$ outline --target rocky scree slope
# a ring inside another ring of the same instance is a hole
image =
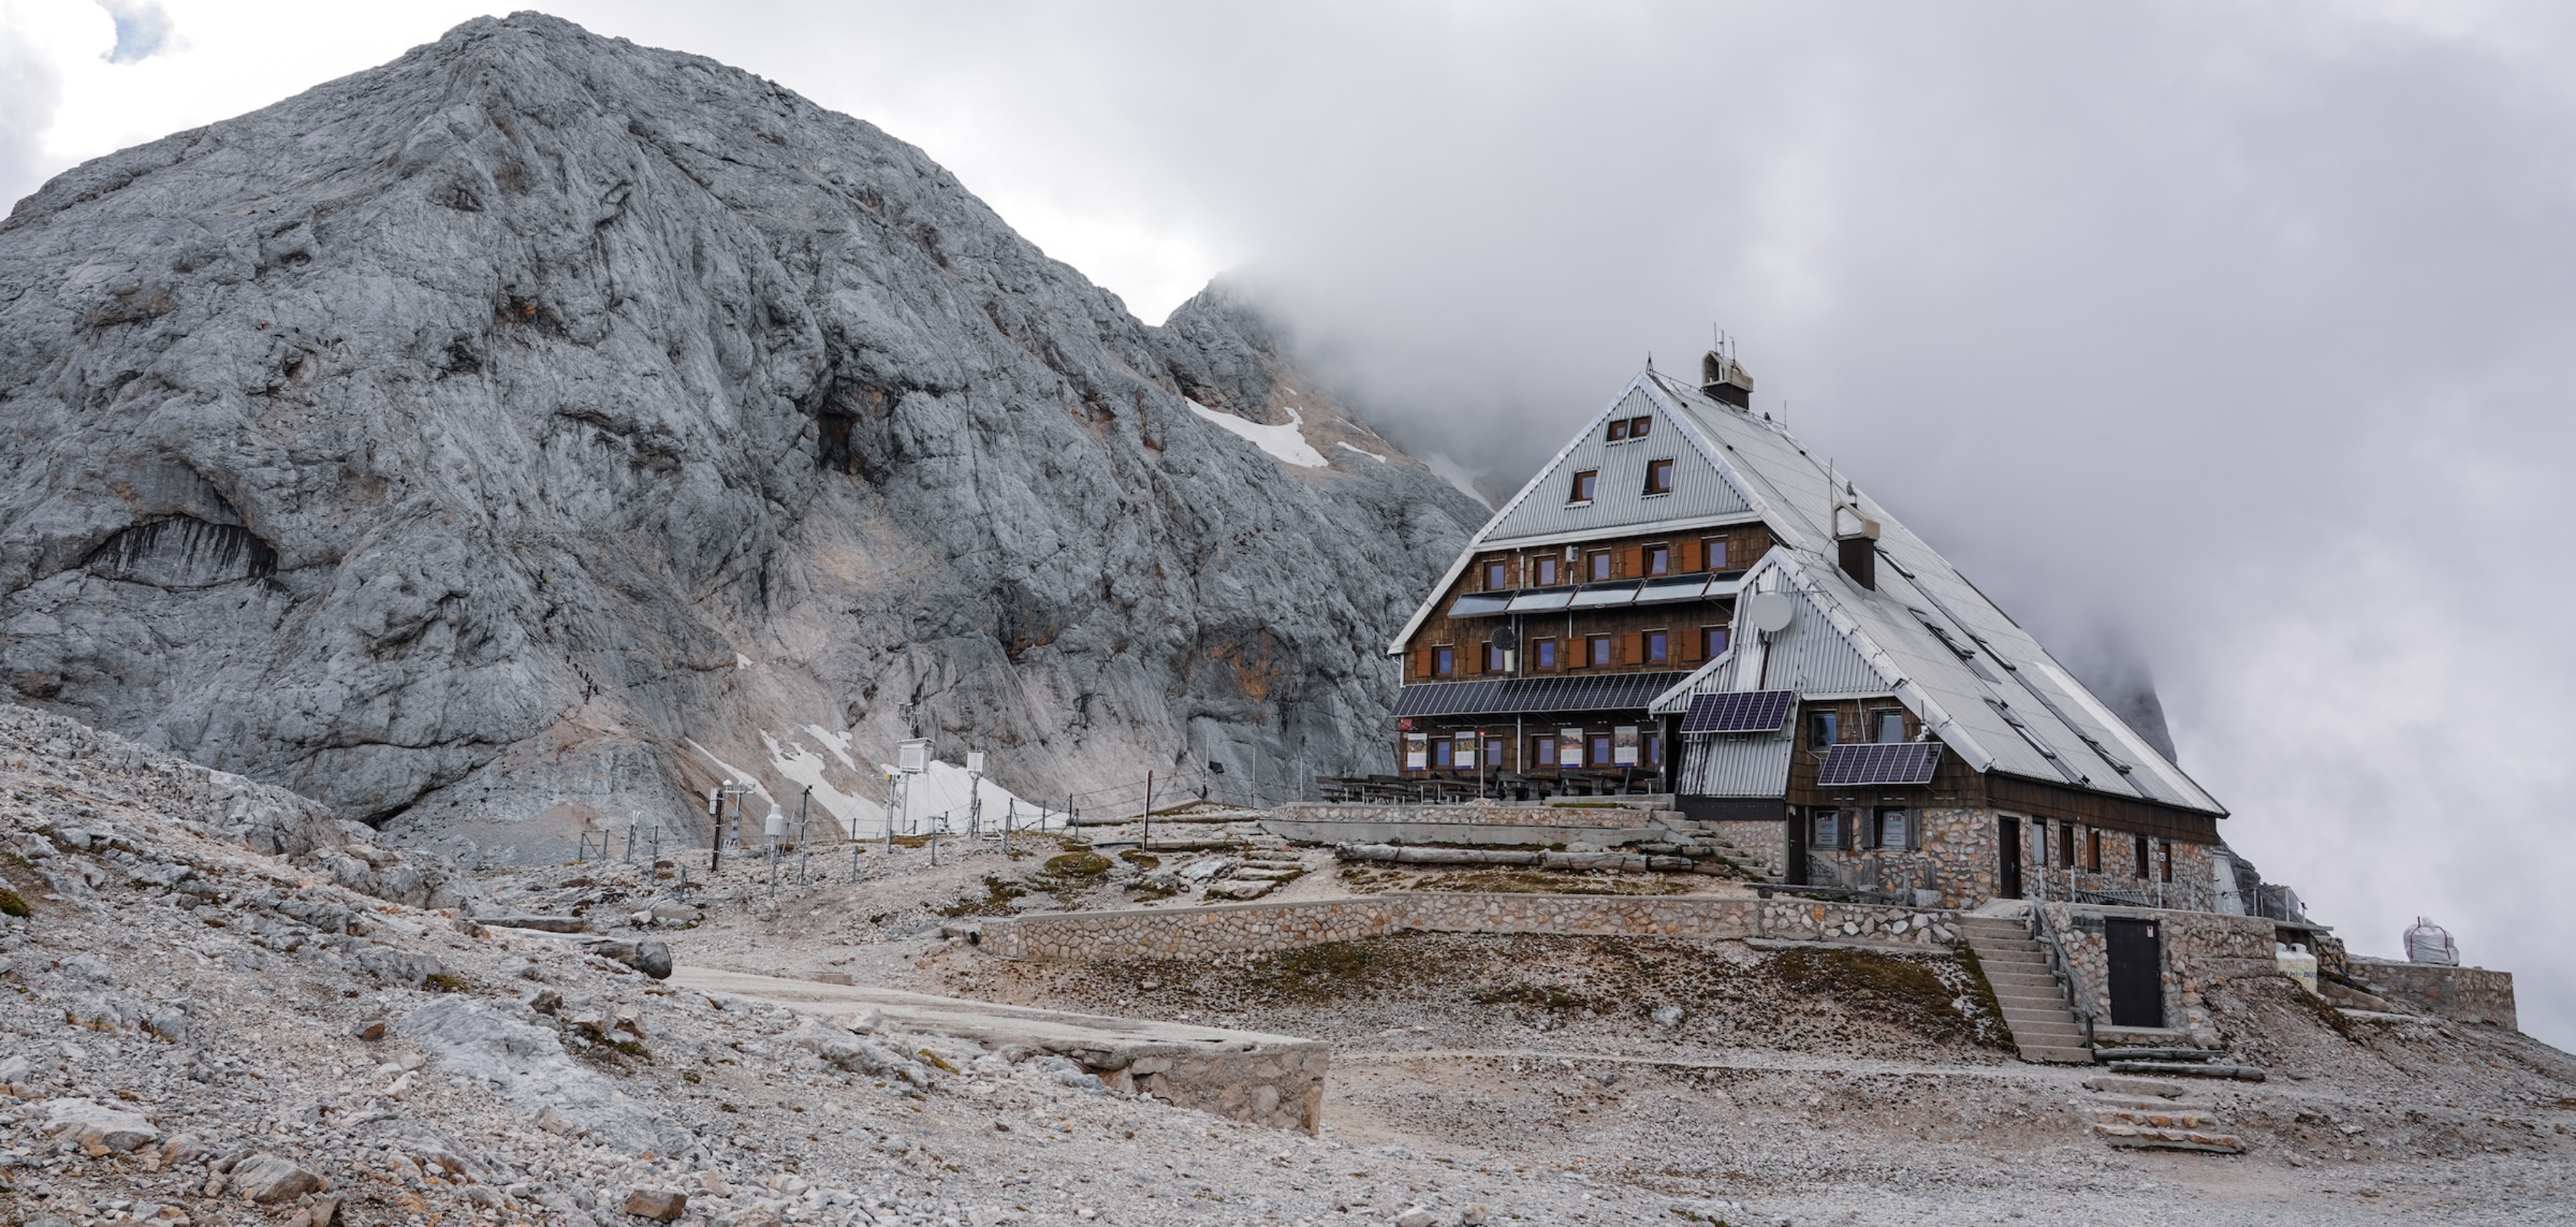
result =
[[[422,1221],[567,1224],[656,1221],[727,1227],[1084,1223],[1178,1224],[1311,1218],[1363,1203],[1404,1212],[1406,1224],[1481,1222],[1478,1200],[1554,1202],[1547,1190],[1460,1173],[1423,1157],[1356,1159],[1348,1146],[1116,1095],[1066,1057],[891,1030],[867,1019],[833,1023],[673,988],[565,940],[495,929],[351,889],[330,853],[287,859],[237,841],[330,836],[291,817],[319,808],[263,786],[223,778],[49,713],[0,705],[0,905],[0,1222],[277,1225],[299,1227]],[[648,890],[669,888],[648,866],[611,866]],[[209,778],[230,793],[191,792]]]
[[[815,781],[843,818],[864,817],[908,704],[945,753],[986,748],[1002,785],[1049,797],[1198,755],[1278,790],[1296,776],[1368,767],[1393,677],[1377,648],[1485,513],[1304,382],[1242,297],[1212,290],[1159,330],[1023,239],[917,149],[746,73],[529,14],[471,22],[397,60],[250,114],[82,164],[18,204],[0,233],[0,672],[24,699],[329,803],[340,815],[418,835],[462,823],[535,825],[523,853],[548,858],[577,826],[690,825],[689,793],[738,771],[784,797]],[[1303,430],[1324,464],[1287,463],[1207,415]]]

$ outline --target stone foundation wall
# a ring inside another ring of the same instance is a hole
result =
[[[1994,811],[1981,808],[1942,807],[1913,810],[1921,828],[1915,849],[1894,848],[1814,851],[1813,855],[1834,866],[1845,884],[1901,893],[1916,889],[1939,890],[1942,908],[1973,908],[1994,897],[1998,884],[1998,849]],[[1867,821],[1868,809],[1845,810],[1846,821]]]
[[[2164,1026],[2187,1031],[2195,1043],[2214,1044],[2219,1038],[2204,997],[2208,987],[2239,979],[2280,974],[2274,952],[2275,928],[2269,920],[2201,912],[2046,903],[2036,905],[2047,909],[2051,925],[2101,1024],[2110,1020],[2109,979],[2104,919],[2118,917],[2157,922]]]
[[[2350,958],[2348,975],[2366,985],[2377,996],[2459,1022],[2519,1029],[2512,975],[2507,972],[2355,957]]]
[[[1683,818],[1677,811],[1630,808],[1478,802],[1412,805],[1356,803],[1297,802],[1280,805],[1271,812],[1274,818],[1296,822],[1338,822],[1472,824],[1538,826],[1628,828],[1679,823]]]
[[[1798,940],[1869,941],[1936,949],[1956,940],[1954,911],[1773,899],[1388,892],[1356,899],[1027,915],[984,923],[975,936],[979,949],[1005,958],[1047,961],[1085,961],[1107,958],[1185,958],[1225,952],[1267,951],[1377,937],[1403,931],[1693,937],[1707,939],[1775,938]]]

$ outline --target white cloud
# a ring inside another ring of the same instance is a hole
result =
[[[130,64],[139,62],[163,50],[172,35],[172,24],[169,14],[157,0],[98,0],[99,5],[111,16],[115,37],[114,45],[101,57],[111,64]]]

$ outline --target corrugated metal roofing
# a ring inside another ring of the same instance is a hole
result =
[[[1795,739],[1787,736],[1752,737],[1704,735],[1686,738],[1676,785],[1681,794],[1696,796],[1779,798],[1785,796]]]
[[[1745,512],[1753,509],[1690,435],[1673,429],[1668,419],[1670,407],[1643,384],[1635,384],[1591,421],[1569,446],[1490,521],[1480,539],[1501,540],[1563,534]],[[1644,438],[1612,442],[1605,439],[1608,421],[1647,417],[1655,423]],[[1660,459],[1674,460],[1672,492],[1653,496],[1645,492],[1648,463]],[[1570,499],[1574,475],[1588,470],[1599,474],[1594,499],[1585,504]]]
[[[1702,396],[1695,389],[1659,375],[1639,377],[1673,408],[1672,418],[1727,458],[1736,480],[1762,502],[1780,545],[1745,577],[1747,591],[1788,590],[1798,602],[1798,616],[1773,648],[1770,686],[1783,685],[1783,664],[1814,681],[1795,683],[1809,695],[1853,689],[1855,658],[1975,767],[2217,813],[2225,809],[2121,721],[1946,560],[1862,491],[1851,492],[1859,508],[1882,525],[1877,591],[1863,590],[1833,562],[1829,515],[1834,495],[1823,460],[1804,451],[1777,424]],[[1658,705],[1679,711],[1691,692],[1760,688],[1746,670],[1760,660],[1759,637],[1737,627],[1738,647]],[[1805,630],[1819,613],[1852,654],[1842,657]]]

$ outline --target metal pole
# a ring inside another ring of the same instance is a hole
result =
[[[1012,829],[1015,823],[1016,809],[1016,802],[1014,798],[1006,807],[1006,818],[1002,844],[1002,849],[1007,859],[1010,853],[1010,844]]]
[[[1140,851],[1150,851],[1150,826],[1154,777],[1154,772],[1149,770],[1145,782],[1145,794],[1143,820],[1143,832],[1139,847]]]
[[[812,790],[810,785],[804,788],[800,798],[800,803],[797,819],[797,830],[796,843],[800,848],[805,845],[807,832],[808,811]]]
[[[938,863],[938,832],[934,829],[929,837],[930,863],[935,867]]]

